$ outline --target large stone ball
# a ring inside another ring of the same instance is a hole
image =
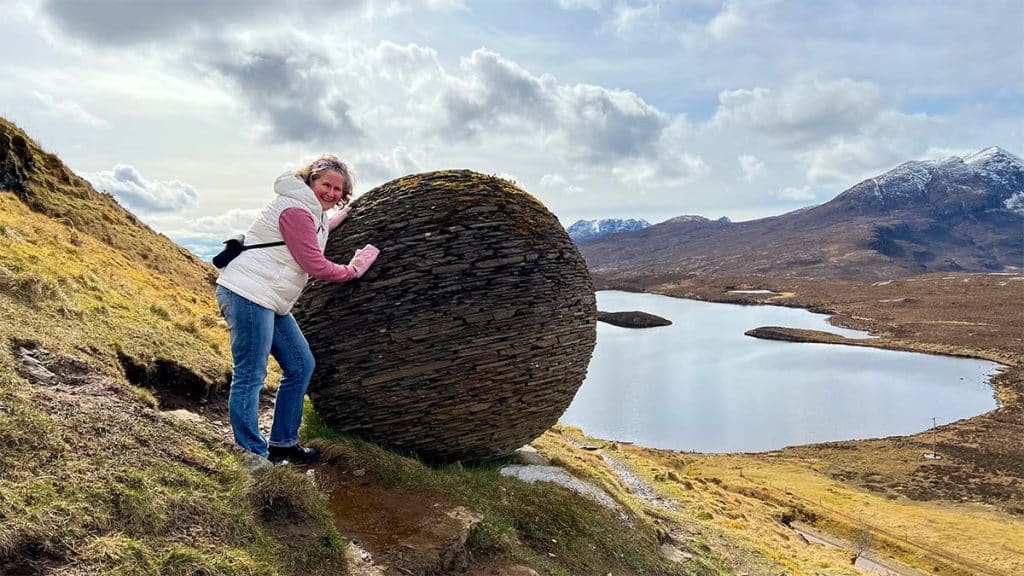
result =
[[[330,236],[325,255],[335,262],[348,262],[355,250],[370,242],[382,250],[376,264],[361,279],[342,284],[312,281],[296,306],[295,315],[318,361],[308,392],[319,416],[330,426],[434,460],[480,460],[506,454],[539,436],[563,414],[585,377],[596,339],[596,306],[593,285],[584,261],[558,220],[537,200],[507,180],[460,169],[410,175],[375,188],[354,202],[352,215]]]

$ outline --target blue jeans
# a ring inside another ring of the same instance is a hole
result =
[[[272,310],[261,306],[219,285],[216,289],[217,302],[228,325],[234,366],[229,398],[229,417],[236,442],[245,450],[264,456],[268,455],[268,444],[258,429],[259,397],[267,372],[268,357],[271,353],[279,364],[283,373],[276,399],[269,445],[276,447],[290,447],[299,443],[298,432],[302,417],[304,396],[315,366],[311,350],[292,315],[278,315]]]

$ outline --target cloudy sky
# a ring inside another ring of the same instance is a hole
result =
[[[244,227],[270,196],[275,175],[325,151],[349,160],[358,173],[357,194],[405,173],[461,167],[506,176],[542,200],[567,225],[580,218],[635,217],[655,222],[685,213],[748,220],[826,201],[858,181],[908,160],[960,155],[996,144],[1020,156],[1024,145],[1024,0],[935,1],[703,0],[402,0],[372,1],[37,0],[5,3],[0,18],[0,113],[14,122],[102,190],[107,190],[157,230],[200,253]]]

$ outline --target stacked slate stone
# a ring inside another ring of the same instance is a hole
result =
[[[387,183],[356,199],[351,216],[330,237],[325,255],[333,261],[348,262],[355,250],[370,242],[381,249],[381,256],[362,279],[342,284],[311,282],[294,312],[318,360],[308,393],[319,415],[328,425],[435,461],[482,460],[506,454],[533,440],[558,420],[583,382],[596,339],[596,305],[592,282],[582,257],[558,220],[538,201],[507,180],[463,170],[410,175]]]

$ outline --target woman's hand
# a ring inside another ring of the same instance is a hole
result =
[[[347,205],[337,212],[330,218],[329,225],[329,230],[332,231],[336,228],[348,217],[351,210],[351,205]]]
[[[380,250],[371,244],[368,244],[362,248],[356,251],[349,265],[356,269],[356,277],[361,278],[378,257]]]

